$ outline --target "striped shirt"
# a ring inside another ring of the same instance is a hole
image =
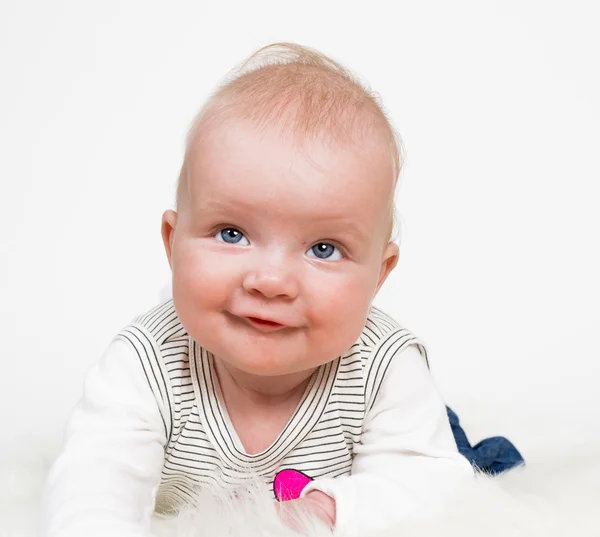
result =
[[[213,355],[195,342],[187,333],[178,318],[171,299],[137,318],[119,334],[118,338],[125,341],[134,348],[159,409],[166,440],[164,464],[156,499],[157,511],[170,511],[193,501],[195,489],[208,487],[231,488],[242,485],[250,479],[261,479],[272,491],[276,473],[290,468],[312,479],[333,478],[350,474],[355,448],[360,441],[365,416],[374,403],[392,359],[408,346],[414,345],[427,361],[425,347],[417,338],[380,310],[372,307],[360,337],[344,354],[317,369],[310,379],[300,402],[284,429],[270,447],[260,453],[250,455],[245,452],[229,419],[215,372]]]

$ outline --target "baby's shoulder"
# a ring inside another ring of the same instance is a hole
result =
[[[402,352],[410,347],[415,347],[428,365],[427,352],[425,346],[411,331],[401,325],[392,317],[378,308],[371,307],[368,317],[358,342],[362,361],[362,376],[365,386],[366,408],[371,408],[381,385],[389,370],[392,363],[401,356]]]
[[[365,346],[370,348],[378,346],[390,338],[400,335],[407,337],[414,336],[410,331],[402,326],[392,317],[380,309],[373,306],[370,309],[365,325],[361,333],[360,339],[360,343]]]
[[[159,363],[165,361],[165,357],[172,357],[187,360],[189,341],[187,332],[182,325],[176,312],[172,299],[169,299],[133,319],[130,324],[124,327],[116,337],[129,343],[143,362]]]
[[[373,305],[370,310],[364,327],[357,343],[360,348],[363,364],[367,369],[382,361],[387,362],[394,358],[401,351],[410,346],[415,346],[427,362],[427,352],[424,343],[411,331],[403,326],[388,314]]]
[[[137,316],[132,322],[130,326],[134,326],[140,328],[160,346],[174,339],[187,338],[187,333],[178,316],[172,299],[168,299],[142,314]]]

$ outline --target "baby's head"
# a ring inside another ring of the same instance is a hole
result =
[[[372,299],[398,260],[398,247],[391,239],[394,209],[394,194],[399,168],[399,150],[394,132],[376,100],[346,70],[319,53],[292,44],[266,47],[250,58],[232,80],[219,89],[197,116],[189,132],[177,193],[177,211],[164,212],[162,230],[164,243],[173,273],[173,297],[179,318],[192,337],[215,356],[250,375],[277,376],[312,369],[336,358],[356,341],[364,325]]]

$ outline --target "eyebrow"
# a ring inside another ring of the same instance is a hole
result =
[[[368,233],[366,233],[363,227],[358,225],[354,219],[350,219],[346,216],[334,216],[332,217],[324,216],[320,218],[313,217],[311,221],[318,223],[321,221],[336,228],[336,232],[340,232],[346,235],[350,235],[357,236],[359,240],[366,241],[370,238]]]

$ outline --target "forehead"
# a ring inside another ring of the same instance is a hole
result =
[[[191,148],[188,166],[189,193],[192,209],[205,210],[209,207],[231,207],[239,210],[246,209],[287,218],[323,219],[330,218],[345,219],[358,217],[364,220],[366,225],[373,225],[388,204],[393,193],[393,164],[386,138],[376,132],[340,143],[330,136],[321,135],[300,140],[290,132],[276,126],[258,129],[251,121],[235,119],[222,122],[203,131]]]

